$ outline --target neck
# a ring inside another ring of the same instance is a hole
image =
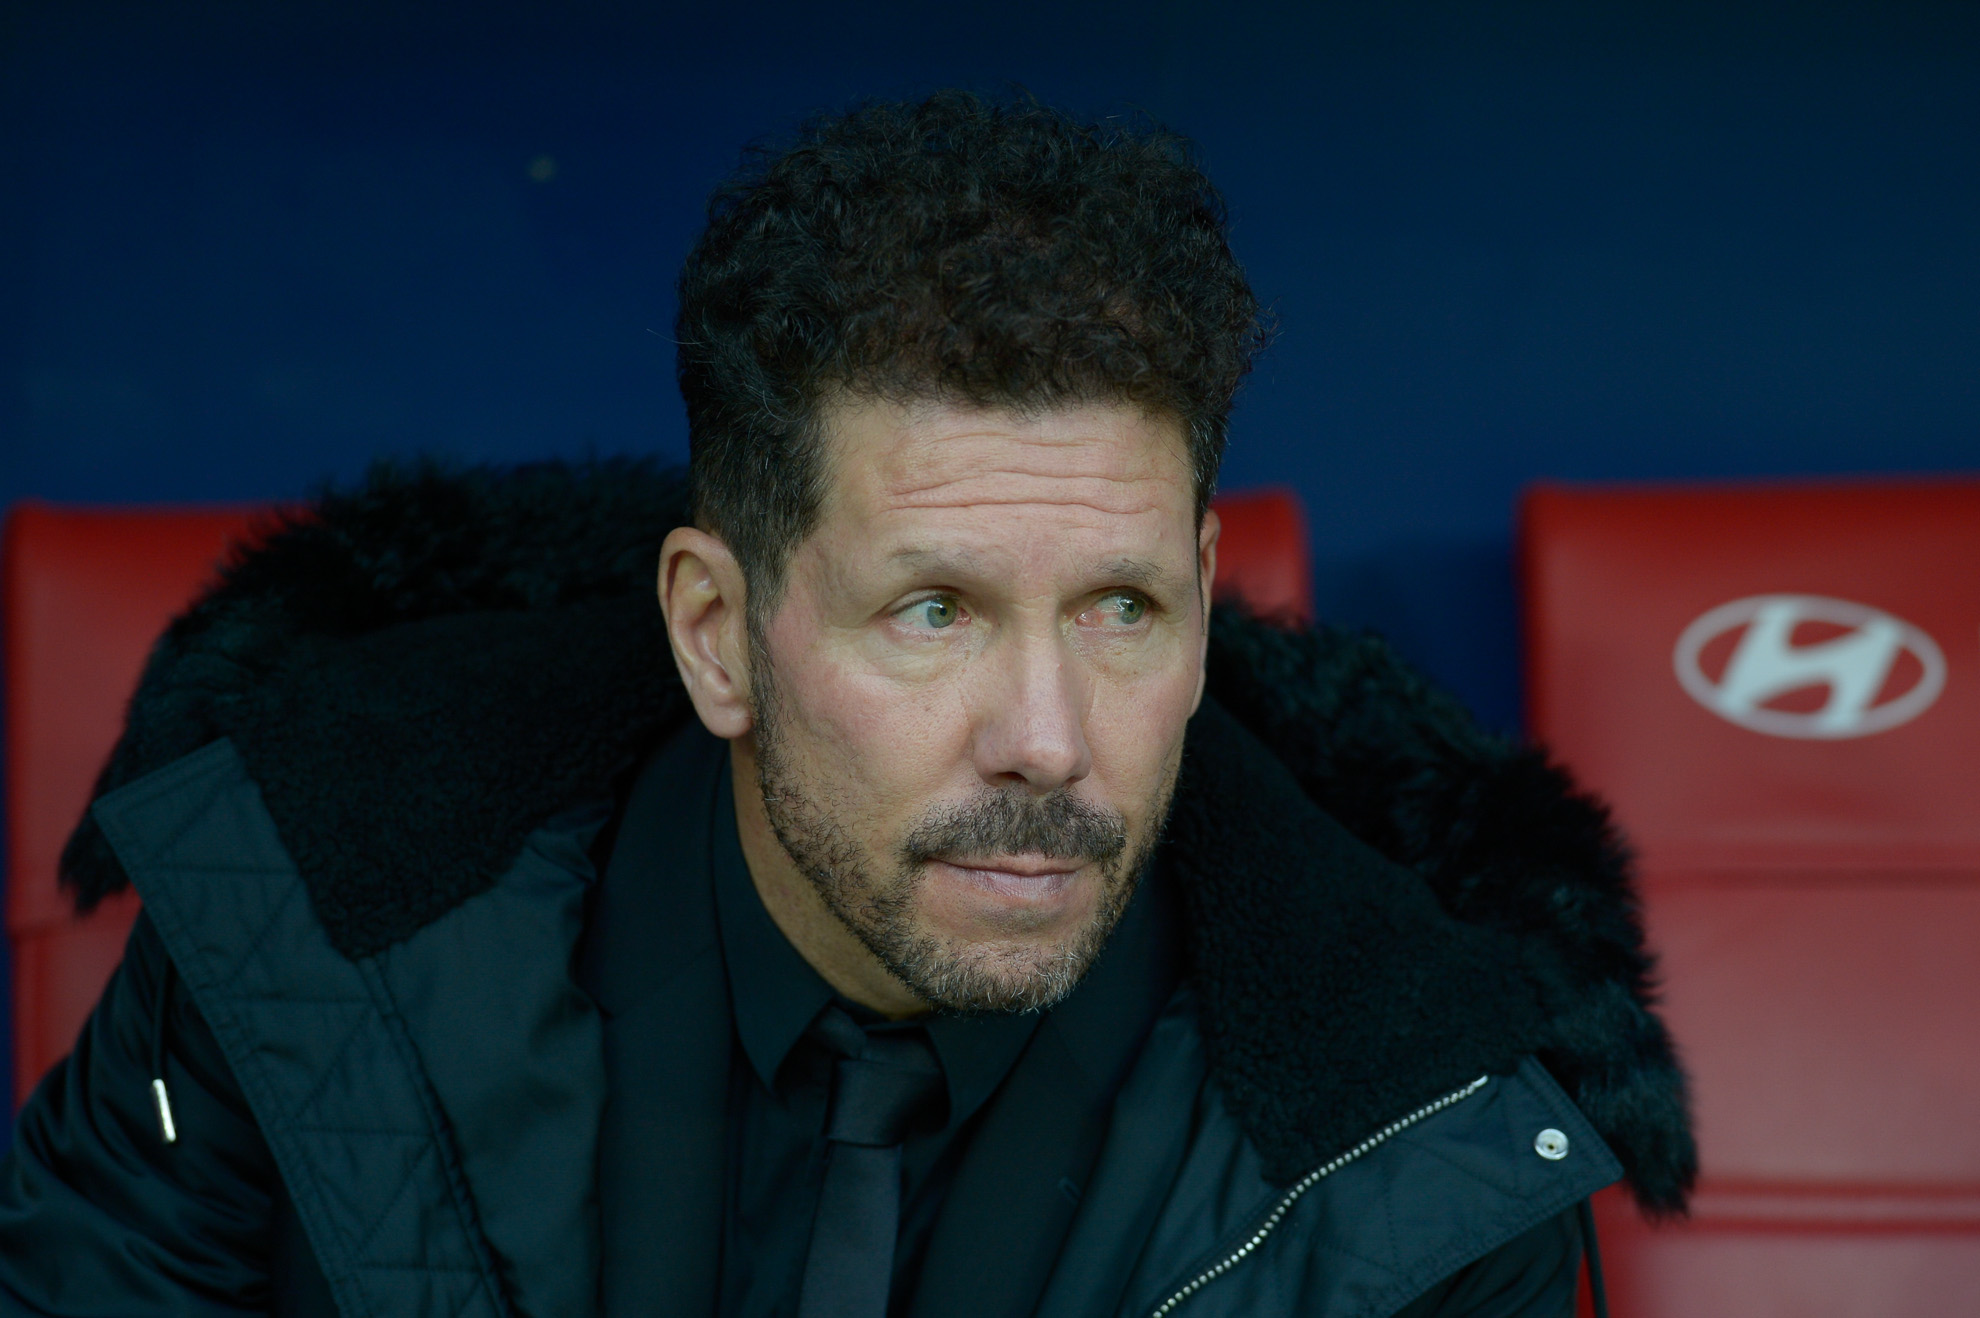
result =
[[[888,1018],[899,1019],[926,1014],[931,1008],[888,969],[827,906],[816,885],[798,869],[772,828],[762,797],[753,738],[747,735],[730,742],[733,796],[741,848],[755,889],[767,912],[789,942],[837,993]]]

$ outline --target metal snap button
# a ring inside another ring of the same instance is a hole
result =
[[[1536,1137],[1534,1143],[1535,1151],[1542,1157],[1551,1161],[1557,1161],[1565,1158],[1569,1150],[1569,1141],[1564,1132],[1554,1128],[1542,1129]]]

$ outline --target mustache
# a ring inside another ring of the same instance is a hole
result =
[[[1120,855],[1128,842],[1125,818],[1118,812],[1103,808],[1062,789],[1042,798],[1015,791],[995,791],[934,812],[911,831],[901,847],[908,863],[918,865],[937,858],[955,859],[1014,854],[1035,854],[1058,860],[1107,863]]]

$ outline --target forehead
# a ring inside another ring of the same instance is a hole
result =
[[[1088,403],[1027,413],[931,403],[908,405],[864,401],[829,408],[826,413],[827,518],[913,520],[916,512],[1029,509],[1110,516],[1161,514],[1195,507],[1182,427],[1174,418],[1125,404]]]

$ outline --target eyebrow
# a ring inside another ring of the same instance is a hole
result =
[[[1156,564],[1147,560],[1132,558],[1119,558],[1104,562],[1097,575],[1109,581],[1145,589],[1152,589],[1168,583],[1172,575]]]
[[[979,556],[962,549],[907,547],[889,554],[889,560],[917,573],[941,576],[951,575],[961,577],[986,575],[987,570]],[[1151,591],[1174,580],[1173,574],[1150,560],[1131,557],[1107,559],[1097,567],[1092,575],[1097,580]]]

